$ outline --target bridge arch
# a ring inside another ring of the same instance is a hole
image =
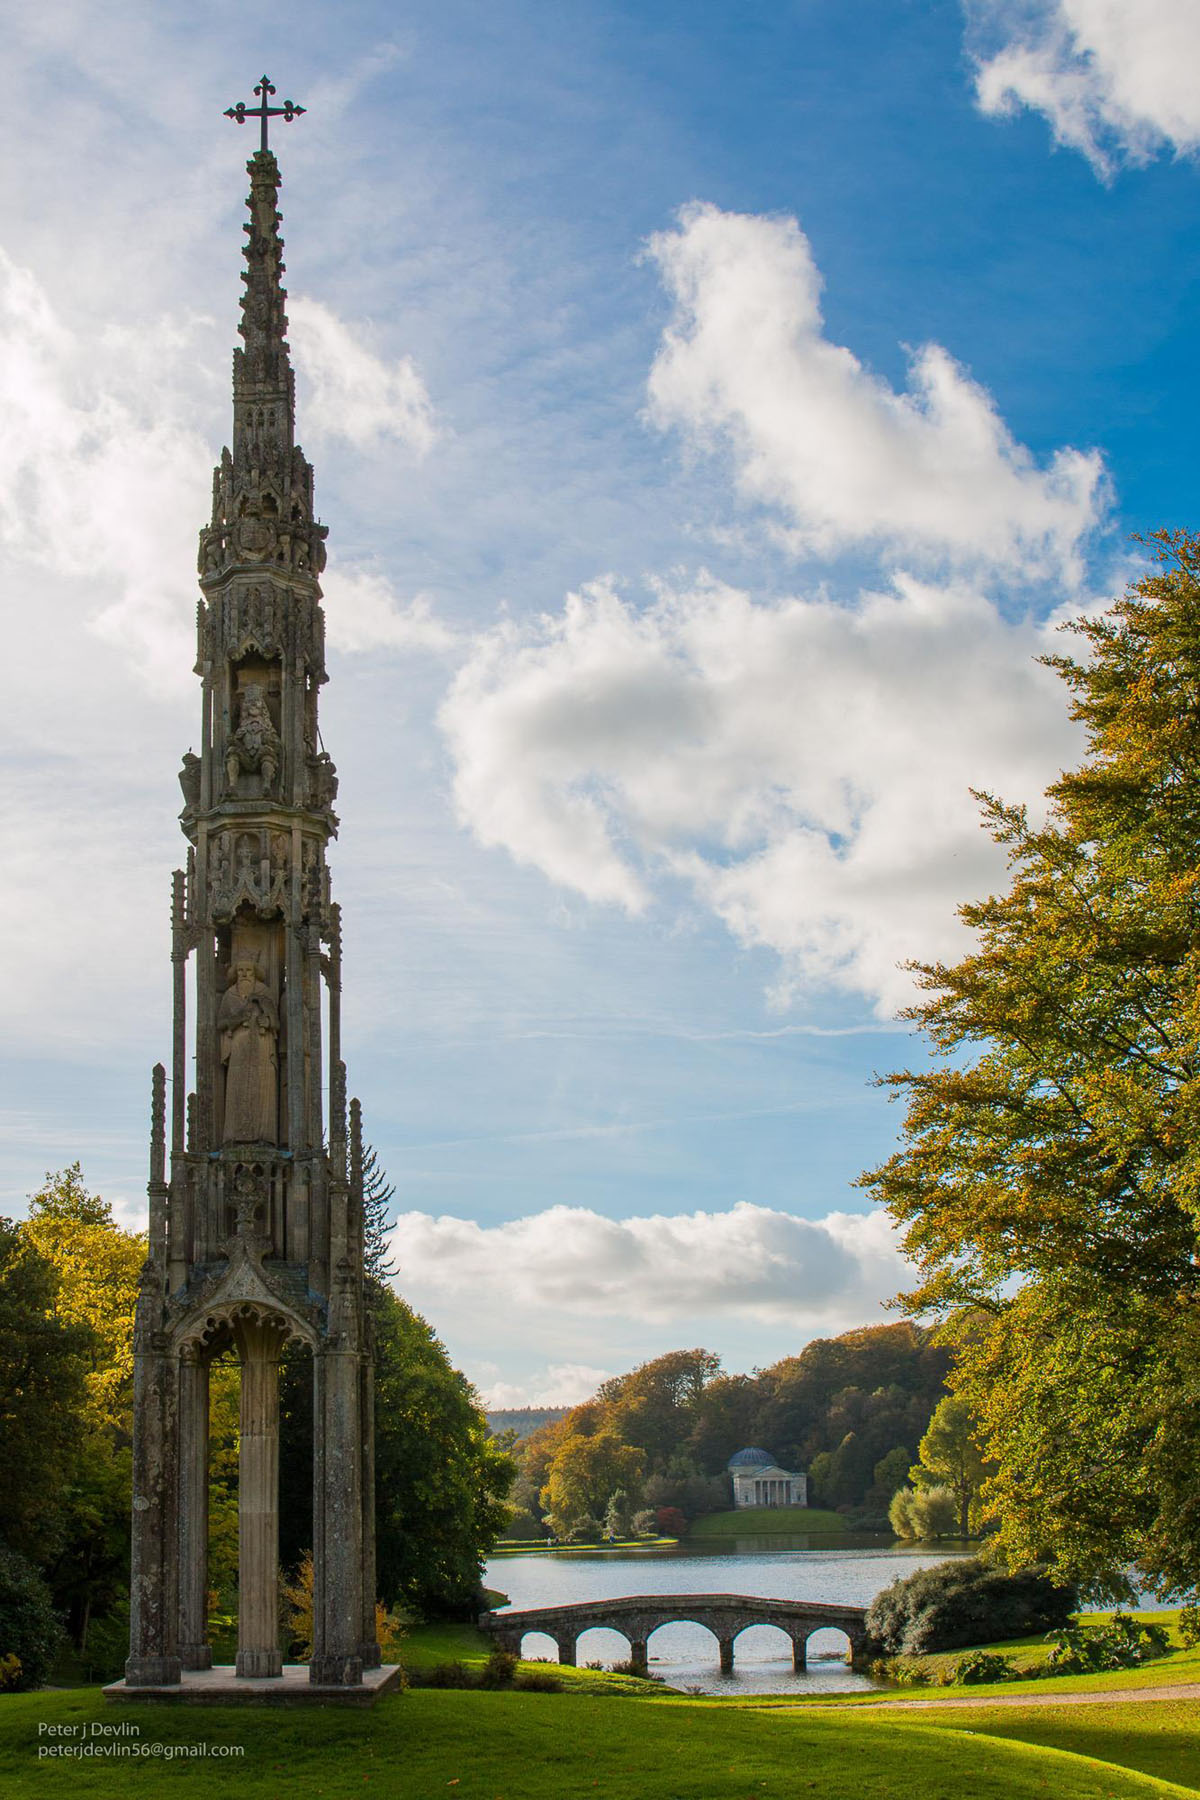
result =
[[[806,1658],[826,1660],[836,1658],[849,1662],[854,1658],[855,1640],[843,1626],[821,1624],[807,1631],[805,1643]]]
[[[576,1662],[581,1666],[590,1661],[600,1661],[609,1665],[615,1662],[629,1662],[632,1658],[632,1637],[622,1623],[596,1623],[586,1625],[580,1630],[575,1647]]]

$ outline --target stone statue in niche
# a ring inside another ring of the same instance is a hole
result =
[[[332,759],[326,751],[308,758],[311,803],[322,811],[331,808],[338,794],[338,778]]]
[[[225,1143],[276,1143],[278,1010],[268,987],[260,980],[256,961],[241,956],[231,972],[231,983],[222,999],[218,1015],[222,1062],[227,1069],[223,1137]]]
[[[201,759],[189,749],[184,755],[179,775],[179,781],[186,808],[192,812],[199,806],[201,782]]]
[[[226,771],[230,792],[236,792],[240,776],[244,773],[259,773],[264,794],[272,790],[280,765],[282,745],[271,718],[264,687],[257,683],[248,683],[243,694],[238,727],[231,737],[226,756]]]

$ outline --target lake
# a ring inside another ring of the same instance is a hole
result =
[[[487,1565],[486,1584],[507,1594],[513,1608],[520,1609],[637,1594],[725,1592],[866,1606],[893,1579],[971,1551],[960,1548],[907,1548],[893,1539],[877,1537],[823,1537],[786,1539],[787,1548],[762,1548],[762,1539],[745,1539],[729,1546],[557,1554],[531,1552],[495,1558]],[[846,1666],[846,1639],[839,1631],[819,1631],[809,1640],[807,1671],[792,1670],[790,1641],[779,1627],[753,1626],[737,1637],[733,1676],[719,1674],[716,1640],[703,1626],[682,1622],[661,1627],[649,1640],[650,1670],[673,1686],[719,1694],[864,1690],[884,1685]],[[582,1634],[577,1645],[577,1662],[601,1661],[606,1665],[628,1659],[628,1643],[620,1633],[597,1629]],[[557,1648],[548,1636],[528,1634],[523,1655],[557,1660]]]

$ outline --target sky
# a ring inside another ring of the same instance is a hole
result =
[[[1137,534],[1194,524],[1200,15],[1187,0],[691,0],[294,3],[285,32],[227,0],[197,10],[168,0],[0,0],[8,67],[0,123],[0,728],[5,869],[0,1209],[19,1217],[46,1172],[76,1161],[127,1226],[143,1223],[150,1068],[169,1049],[169,871],[183,859],[175,769],[197,735],[195,544],[229,417],[250,128],[222,116],[266,71],[306,115],[277,128],[298,423],[330,534],[323,734],[341,775],[333,875],[345,922],[344,1048],[370,1140],[396,1189],[398,1282],[492,1405],[565,1403],[664,1349],[704,1344],[732,1371],[770,1364],[815,1337],[878,1321],[906,1274],[889,1223],[855,1182],[895,1144],[900,1119],[874,1078],[929,1054],[898,1014],[915,996],[908,961],[958,957],[970,947],[956,908],[1004,885],[1004,860],[980,828],[973,788],[1031,804],[1082,752],[1058,679],[1036,659],[1063,647],[1062,622],[1103,607],[1143,566]]]

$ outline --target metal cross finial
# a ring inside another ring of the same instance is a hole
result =
[[[240,102],[226,111],[225,115],[240,124],[245,123],[248,117],[259,117],[261,121],[261,152],[268,152],[268,119],[278,115],[288,122],[301,115],[307,110],[288,99],[279,107],[268,106],[268,97],[277,93],[275,88],[264,73],[260,83],[254,87],[255,96],[261,96],[261,104],[256,107],[248,107],[246,103]]]

